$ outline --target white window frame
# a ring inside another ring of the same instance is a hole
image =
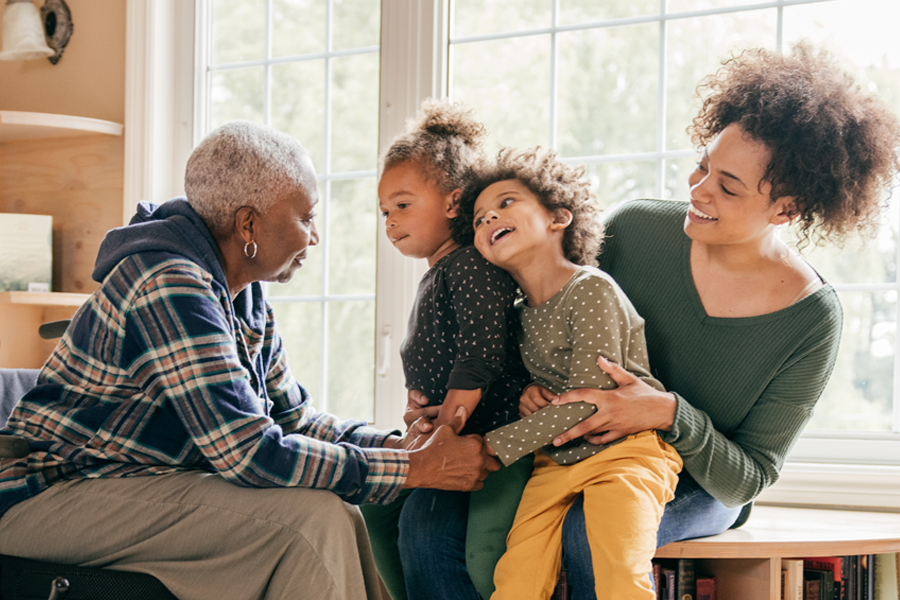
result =
[[[199,90],[195,89],[193,73],[198,60],[194,40],[194,19],[203,19],[206,0],[128,0],[127,16],[125,182],[123,213],[126,220],[132,215],[137,201],[145,199],[159,201],[182,194],[184,164],[198,136],[193,106]],[[825,436],[812,432],[801,439],[782,472],[782,479],[760,497],[760,501],[774,503],[900,509],[900,442],[895,435]],[[449,0],[382,0],[379,146],[385,147],[427,96],[445,96],[447,87]],[[405,332],[414,289],[425,268],[424,262],[401,257],[379,230],[377,248],[375,426],[386,428],[401,427],[406,391],[399,362],[399,346]],[[808,0],[775,0],[752,8],[804,4]],[[895,404],[900,396],[900,351],[895,358]],[[659,161],[676,157],[662,152],[652,155]],[[624,157],[602,157],[588,160],[608,162]],[[895,421],[900,421],[900,411],[894,410]]]

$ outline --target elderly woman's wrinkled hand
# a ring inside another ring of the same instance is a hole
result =
[[[482,436],[473,434],[462,436],[458,435],[464,425],[466,416],[465,408],[460,405],[453,419],[449,424],[438,427],[419,449],[409,452],[409,470],[405,487],[410,488],[423,487],[456,491],[470,491],[481,489],[489,472],[498,470],[501,465],[499,461],[485,453]]]
[[[432,420],[427,417],[421,417],[410,424],[406,432],[398,443],[398,449],[402,449],[412,451],[421,448],[434,433],[435,429]]]

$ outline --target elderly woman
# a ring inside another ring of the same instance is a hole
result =
[[[659,391],[615,365],[599,361],[619,386],[612,390],[578,390],[556,397],[535,385],[527,389],[519,409],[526,416],[551,403],[591,402],[598,412],[553,441],[556,446],[581,436],[600,444],[652,428],[678,451],[685,465],[673,500],[667,505],[658,532],[658,546],[686,538],[716,534],[743,521],[754,498],[777,480],[786,457],[810,417],[835,365],[843,315],[835,290],[781,240],[780,225],[797,225],[802,239],[839,242],[851,232],[869,233],[876,227],[885,193],[900,168],[900,124],[882,103],[862,92],[828,57],[800,44],[791,55],[755,49],[730,60],[701,86],[706,98],[692,128],[693,140],[703,152],[689,180],[689,202],[642,200],[626,203],[606,219],[606,237],[598,265],[616,280],[645,320],[650,369],[668,392]],[[605,596],[604,573],[595,570],[587,540],[604,532],[587,532],[582,499],[574,496],[562,533],[564,561],[576,600]],[[482,523],[504,522],[497,498],[472,503],[468,542],[469,574],[491,572],[483,559],[506,533],[471,526],[473,518]],[[485,597],[490,594],[490,580],[472,578]],[[433,566],[442,573],[465,564],[461,556],[457,562]]]
[[[314,168],[305,149],[290,137],[260,125],[237,121],[213,131],[194,151],[188,162],[185,183],[187,197],[156,206],[142,204],[130,225],[111,231],[103,241],[93,277],[102,284],[80,310],[41,372],[37,387],[18,404],[5,431],[28,438],[33,449],[29,458],[0,460],[0,553],[151,573],[181,599],[288,598],[315,588],[317,598],[352,599],[381,597],[358,502],[391,502],[403,487],[477,488],[495,464],[482,453],[480,437],[457,437],[463,418],[427,436],[408,434],[407,439],[315,411],[307,392],[295,381],[259,281],[288,281],[319,240],[313,219],[317,196]]]

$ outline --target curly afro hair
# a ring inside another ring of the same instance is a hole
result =
[[[771,159],[763,180],[771,184],[771,201],[786,196],[794,197],[799,213],[798,220],[801,245],[820,244],[827,239],[841,246],[849,233],[856,232],[870,238],[877,232],[882,203],[887,201],[894,178],[900,168],[900,127],[896,116],[875,97],[865,94],[825,51],[816,52],[808,42],[795,44],[790,55],[762,49],[748,50],[725,61],[717,72],[700,82],[697,91],[704,98],[699,114],[688,129],[694,144],[704,147],[730,124],[736,123],[755,140],[765,144],[771,150]]]
[[[465,186],[472,164],[482,156],[482,143],[487,134],[484,126],[474,118],[474,111],[460,103],[452,103],[446,99],[439,100],[428,98],[423,101],[416,116],[406,121],[406,132],[396,137],[383,155],[381,173],[410,160],[418,165],[428,181],[436,185],[443,195]]]
[[[543,207],[553,214],[562,209],[566,209],[572,213],[572,221],[565,230],[563,240],[563,252],[567,259],[576,264],[596,266],[598,253],[603,240],[604,230],[600,217],[601,212],[582,167],[572,167],[560,161],[554,151],[541,153],[539,148],[520,150],[512,148],[502,148],[494,162],[483,160],[476,164],[469,185],[464,189],[459,202],[459,217],[453,221],[452,231],[454,238],[459,244],[471,244],[474,237],[473,223],[475,202],[484,189],[497,181],[518,180],[536,196]]]

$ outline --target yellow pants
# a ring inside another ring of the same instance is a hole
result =
[[[657,531],[666,503],[673,498],[682,462],[676,451],[660,439],[655,431],[646,431],[628,437],[625,441],[605,449],[593,457],[573,465],[561,466],[541,453],[536,454],[534,471],[527,484],[507,541],[507,550],[498,563],[494,576],[496,590],[491,600],[547,600],[551,596],[557,580],[561,563],[562,528],[565,515],[578,494],[583,493],[587,534],[591,551],[598,600],[653,599],[649,578],[651,560],[655,553]]]

